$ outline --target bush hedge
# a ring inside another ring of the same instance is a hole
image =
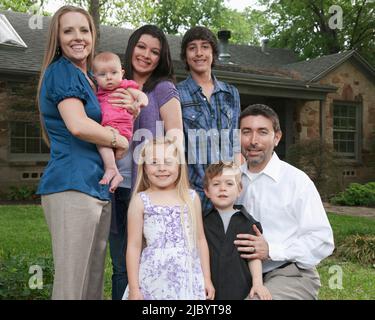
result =
[[[371,182],[364,184],[354,183],[350,184],[348,188],[331,199],[331,203],[339,205],[352,206],[358,206],[375,207],[375,182]]]
[[[28,200],[34,200],[40,197],[34,193],[36,193],[36,187],[32,186],[27,186],[23,185],[25,186],[11,186],[10,185],[9,190],[6,194],[6,199],[9,200],[17,201]]]

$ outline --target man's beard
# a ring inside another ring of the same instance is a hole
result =
[[[248,157],[247,159],[247,163],[249,167],[255,167],[264,162],[265,157],[264,154],[262,154],[256,157]]]
[[[247,153],[251,151],[252,150],[246,149],[244,150],[246,151],[245,154],[246,154],[245,158],[247,162],[249,168],[250,167],[255,167],[264,162],[265,158],[265,154],[264,151],[260,151],[259,155],[255,156],[257,157],[252,157]]]

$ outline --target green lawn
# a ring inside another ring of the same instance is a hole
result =
[[[7,255],[13,256],[18,256],[23,259],[24,257],[29,266],[34,265],[38,265],[40,260],[44,258],[52,259],[52,254],[51,239],[41,206],[29,205],[23,206],[0,206],[0,262]],[[107,254],[105,273],[105,287],[104,294],[106,299],[111,299],[111,277],[112,271],[110,258],[108,249]],[[25,273],[24,278],[27,286],[29,278],[33,275],[28,273],[29,269],[20,264],[15,266]],[[0,270],[0,274],[5,271]],[[1,284],[1,275],[0,277],[0,286]],[[50,288],[45,289],[50,291]]]
[[[48,229],[40,206],[0,206],[0,267],[2,266],[1,262],[12,258],[17,262],[8,263],[0,271],[0,298],[2,297],[1,290],[6,290],[1,285],[5,279],[11,279],[11,277],[21,277],[20,283],[24,283],[25,292],[21,298],[45,298],[49,293],[50,288],[47,286],[43,297],[27,296],[31,292],[26,288],[29,278],[33,275],[28,273],[28,267],[34,264],[43,263],[44,259],[51,260],[51,244]],[[343,261],[334,256],[325,260],[320,264],[318,269],[321,276],[322,287],[320,293],[320,299],[375,299],[375,267],[370,265],[364,266],[358,263]],[[354,234],[370,234],[375,235],[375,219],[344,216],[329,214],[329,218],[334,231],[336,245],[348,236]],[[111,299],[111,265],[109,255],[107,254],[105,277],[105,299]],[[342,286],[337,280],[338,272],[342,272]],[[22,263],[17,261],[21,259]]]

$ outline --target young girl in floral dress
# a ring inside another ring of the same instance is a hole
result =
[[[180,300],[209,299],[214,299],[214,290],[210,275],[208,248],[203,229],[200,201],[194,190],[189,189],[186,165],[180,148],[172,141],[165,138],[161,140],[155,140],[145,144],[142,150],[135,189],[128,211],[128,241],[126,259],[129,283],[122,299]]]

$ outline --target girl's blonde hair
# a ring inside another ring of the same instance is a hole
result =
[[[151,187],[151,184],[145,171],[146,157],[151,151],[151,155],[156,146],[166,146],[168,152],[172,150],[177,159],[179,167],[179,173],[175,185],[178,194],[179,200],[187,206],[188,219],[190,220],[191,226],[192,234],[187,234],[187,238],[190,245],[195,244],[196,242],[196,224],[196,214],[202,214],[197,212],[196,212],[190,192],[189,193],[190,187],[187,167],[184,156],[183,148],[178,146],[173,139],[167,137],[153,139],[151,142],[146,142],[141,150],[138,164],[137,177],[133,193],[133,197],[140,192],[145,191]],[[182,206],[181,211],[181,221],[185,231],[186,229],[186,225],[184,221],[184,209]]]
[[[96,31],[95,25],[93,19],[89,13],[84,9],[79,7],[67,5],[59,8],[53,16],[50,22],[46,45],[46,49],[43,60],[41,70],[38,86],[37,95],[37,101],[39,112],[43,138],[49,146],[49,141],[48,136],[46,133],[42,116],[40,109],[39,97],[44,74],[49,65],[56,59],[62,55],[61,49],[59,45],[59,24],[61,16],[67,13],[71,12],[75,12],[80,13],[86,17],[88,21],[90,30],[92,35],[92,48],[90,53],[87,59],[87,66],[89,70],[91,68],[94,55],[95,51]]]

